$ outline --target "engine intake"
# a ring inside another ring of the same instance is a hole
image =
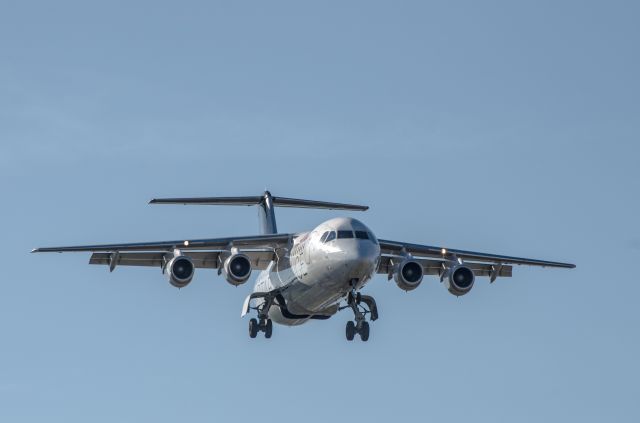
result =
[[[193,278],[195,268],[191,260],[185,256],[178,256],[170,260],[166,266],[166,270],[169,281],[173,287],[182,288],[188,285]]]
[[[232,285],[237,286],[246,282],[250,277],[252,269],[251,262],[248,256],[244,254],[233,254],[226,259],[223,266],[223,271],[224,271],[226,280]]]
[[[445,284],[450,293],[456,296],[462,296],[468,293],[473,287],[475,279],[475,276],[473,272],[470,268],[463,265],[459,265],[449,269]]]
[[[394,275],[395,281],[398,287],[406,291],[411,291],[417,288],[421,283],[424,274],[422,266],[419,262],[408,258],[399,265]]]

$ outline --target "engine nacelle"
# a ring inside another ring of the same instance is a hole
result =
[[[193,279],[195,267],[190,259],[185,256],[178,256],[171,259],[167,264],[165,270],[171,285],[178,288],[182,288],[188,285],[191,281]]]
[[[424,274],[422,266],[419,262],[408,258],[399,265],[394,275],[394,279],[398,287],[406,291],[411,291],[417,288],[420,284],[423,278],[423,274]]]
[[[444,281],[447,288],[450,293],[456,296],[462,296],[468,293],[472,289],[475,280],[475,276],[473,272],[470,268],[463,265],[458,265],[448,269],[446,277]]]
[[[223,271],[227,282],[235,286],[245,283],[250,277],[252,269],[251,262],[248,256],[238,253],[230,256],[226,259],[223,265]]]

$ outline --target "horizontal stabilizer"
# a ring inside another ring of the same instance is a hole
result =
[[[210,197],[188,198],[174,198],[152,199],[149,204],[172,204],[195,205],[227,205],[246,206],[259,205],[265,201],[265,196],[246,196],[244,197]],[[314,208],[321,209],[346,210],[363,211],[368,210],[368,206],[329,202],[280,197],[271,197],[272,205],[278,207]]]
[[[310,200],[299,199],[280,197],[273,197],[273,202],[274,206],[285,207],[310,208],[324,209],[343,210],[366,211],[370,207],[366,206],[349,204],[329,202]]]
[[[220,205],[247,206],[258,205],[261,230],[262,234],[274,234],[278,233],[275,216],[275,207],[290,207],[341,210],[364,211],[368,210],[368,206],[300,199],[281,197],[273,197],[269,191],[265,191],[262,196],[222,197],[177,198],[170,198],[152,199],[149,204],[172,204],[195,205]]]
[[[263,200],[263,196],[247,196],[245,197],[211,197],[189,198],[174,198],[152,199],[148,204],[173,204],[196,205],[227,205],[248,206],[257,205]]]

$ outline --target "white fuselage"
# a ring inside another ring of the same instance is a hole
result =
[[[292,247],[284,257],[270,263],[269,267],[258,275],[253,292],[270,292],[280,288],[288,310],[288,317],[283,314],[280,307],[275,306],[270,308],[269,317],[275,322],[287,325],[299,325],[309,320],[311,315],[330,316],[337,312],[339,302],[352,288],[359,289],[367,283],[376,271],[380,254],[380,249],[374,234],[362,223],[353,218],[335,218],[323,223],[310,232],[299,234],[293,241]]]

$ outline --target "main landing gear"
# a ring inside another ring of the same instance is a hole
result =
[[[371,296],[363,295],[359,292],[356,293],[354,288],[348,293],[347,300],[347,305],[339,308],[339,310],[351,308],[354,313],[355,321],[347,321],[345,334],[348,341],[352,341],[357,333],[359,334],[362,341],[365,342],[369,339],[370,331],[370,327],[369,322],[366,321],[366,316],[370,313],[370,320],[373,321],[377,320],[378,316],[376,301]]]
[[[252,338],[256,338],[258,332],[262,331],[267,339],[271,338],[273,329],[273,324],[271,319],[266,318],[260,318],[260,321],[252,317],[249,322],[249,336]]]
[[[268,316],[268,312],[274,301],[274,295],[263,295],[264,301],[259,307],[250,307],[248,302],[246,303],[247,311],[251,308],[257,310],[258,314],[258,318],[251,318],[249,322],[249,334],[250,338],[256,338],[259,332],[264,332],[264,336],[268,339],[271,338],[273,331],[273,322]],[[249,297],[247,301],[251,300]]]

